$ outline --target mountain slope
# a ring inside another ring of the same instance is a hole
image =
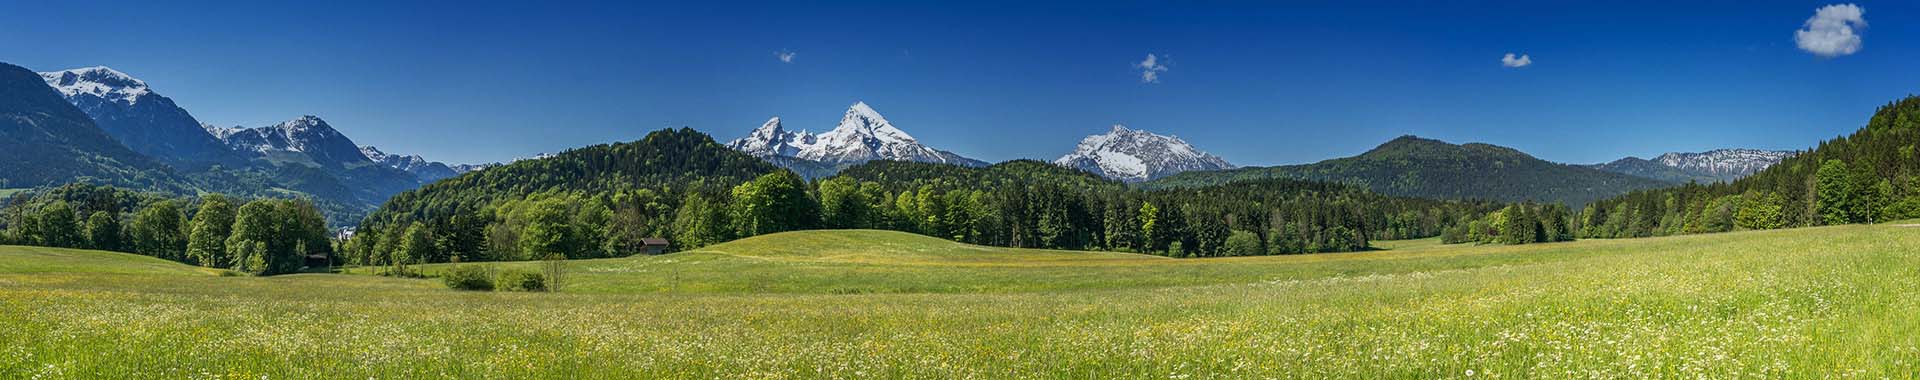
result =
[[[806,131],[794,132],[785,129],[780,118],[774,117],[745,137],[731,141],[727,146],[785,167],[797,167],[803,173],[836,171],[849,165],[878,160],[938,163],[975,167],[986,166],[985,162],[929,147],[895,126],[864,102],[859,102],[849,107],[839,124],[833,130],[816,135]]]
[[[425,182],[414,174],[372,160],[349,138],[318,117],[309,115],[275,125],[255,128],[205,128],[233,149],[269,163],[275,181],[283,183],[291,189],[342,203],[342,212],[329,214],[340,224],[351,224],[393,195],[416,188]]]
[[[184,171],[214,164],[233,166],[244,165],[246,159],[228,149],[222,142],[202,129],[196,119],[170,99],[155,92],[143,81],[107,67],[93,67],[38,73],[48,85],[56,89],[70,103],[82,110],[105,132],[134,151],[157,159]]]
[[[1889,221],[1920,217],[1920,96],[1911,96],[1877,108],[1867,125],[1846,136],[1820,142],[1817,146],[1786,158],[1747,177],[1727,183],[1685,186],[1629,194],[1600,201],[1582,215],[1592,237],[1630,237],[1750,229],[1759,229]]]
[[[1186,171],[1230,169],[1234,167],[1223,159],[1199,150],[1179,138],[1126,128],[1124,125],[1114,125],[1108,133],[1089,136],[1083,139],[1074,151],[1055,160],[1055,164],[1074,168],[1129,182],[1140,182],[1156,179]]]
[[[296,163],[336,170],[344,170],[373,164],[353,141],[316,116],[306,115],[295,119],[270,126],[251,128],[234,128],[209,130],[234,150],[253,153],[262,158],[279,163]]]
[[[1676,152],[1664,154],[1652,160],[1630,157],[1606,163],[1586,166],[1602,170],[1676,183],[1698,182],[1705,183],[1733,181],[1764,169],[1794,154],[1794,152],[1750,149],[1719,149],[1699,153]]]
[[[1384,194],[1427,198],[1557,202],[1577,206],[1591,201],[1632,191],[1669,186],[1664,182],[1578,166],[1547,162],[1510,148],[1478,143],[1459,145],[1404,135],[1358,156],[1323,161],[1311,164],[1183,173],[1146,183],[1150,187],[1160,188],[1200,186],[1263,178],[1291,178],[1343,182],[1361,185]]]
[[[655,131],[639,141],[588,146],[541,158],[521,160],[480,171],[466,173],[395,195],[366,219],[375,228],[391,223],[401,223],[423,217],[440,218],[464,210],[476,210],[500,199],[516,199],[536,192],[551,191],[576,191],[590,193],[640,189],[669,189],[680,192],[699,184],[726,188],[780,169],[763,161],[720,145],[703,133],[684,128]]]
[[[0,62],[0,188],[14,188],[44,186],[80,181],[86,181],[171,192],[188,191],[191,186],[160,162],[127,148],[98,127],[85,113],[68,102],[36,73],[21,67]]]
[[[423,183],[428,183],[456,175],[471,170],[458,170],[444,163],[429,161],[418,155],[409,155],[389,154],[371,146],[361,146],[360,149],[364,157],[378,164],[410,173],[419,179]]]

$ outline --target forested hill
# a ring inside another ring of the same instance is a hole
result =
[[[517,161],[503,166],[464,174],[396,195],[365,219],[361,230],[376,229],[391,221],[430,220],[444,222],[456,213],[477,211],[497,201],[519,199],[538,192],[571,192],[608,193],[641,189],[684,191],[691,187],[727,188],[779,169],[761,160],[718,144],[707,135],[688,128],[658,130],[635,142],[596,145],[566,151],[548,158]]]
[[[94,182],[177,193],[187,192],[192,187],[163,164],[135,152],[111,138],[80,110],[60,97],[38,74],[22,67],[0,63],[0,188],[23,188],[54,185],[73,181]]]
[[[1879,107],[1866,126],[1849,135],[1825,141],[1812,150],[1798,154],[1753,175],[1728,184],[1698,185],[1633,193],[1597,202],[1581,213],[1579,222],[1588,237],[1624,237],[1841,224],[1889,221],[1920,217],[1920,126],[1920,97],[1910,97]]]
[[[1148,188],[1178,188],[1214,185],[1254,179],[1289,178],[1340,182],[1364,186],[1374,191],[1390,195],[1443,199],[1486,199],[1512,202],[1533,201],[1568,204],[1576,207],[1592,201],[1633,191],[1671,186],[1661,181],[1542,160],[1511,148],[1479,143],[1458,145],[1436,140],[1403,135],[1359,156],[1327,160],[1312,164],[1245,168],[1231,170],[1187,172],[1146,183]]]
[[[837,176],[881,184],[891,191],[911,190],[926,184],[933,184],[941,187],[990,188],[1031,183],[1047,183],[1083,190],[1116,190],[1126,186],[1121,182],[1105,178],[1093,173],[1035,160],[1022,159],[1009,161],[980,168],[965,167],[954,165],[897,161],[872,161],[842,170]]]

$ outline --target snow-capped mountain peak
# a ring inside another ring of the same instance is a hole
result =
[[[846,138],[844,136],[872,137],[887,142],[909,144],[918,144],[917,140],[906,132],[895,127],[875,110],[863,102],[855,102],[846,112],[838,126],[833,130],[820,135],[824,138]]]
[[[367,159],[376,163],[413,174],[423,182],[431,182],[481,168],[481,166],[471,165],[449,165],[440,162],[430,161],[420,155],[403,155],[386,153],[373,146],[360,146],[359,149]]]
[[[38,73],[47,83],[65,96],[70,98],[84,94],[89,94],[111,102],[129,105],[136,103],[140,97],[153,93],[145,82],[119,71],[103,66],[90,67]]]
[[[383,161],[391,157],[393,157],[381,151],[377,148],[372,146],[360,146],[359,149],[365,157],[372,161]]]
[[[1203,152],[1175,136],[1161,135],[1116,124],[1107,133],[1088,136],[1079,143],[1074,151],[1055,160],[1055,164],[1084,170],[1112,178],[1130,182],[1146,181],[1186,171],[1229,169],[1235,167],[1219,157]]]
[[[306,115],[267,127],[222,129],[215,127],[207,130],[236,151],[253,152],[265,156],[273,156],[280,152],[295,153],[312,159],[313,164],[329,168],[355,167],[373,161],[350,139],[316,116]]]
[[[817,135],[804,131],[795,132],[785,129],[780,118],[774,117],[745,137],[729,142],[728,147],[764,158],[797,158],[807,161],[836,165],[854,164],[874,160],[889,160],[944,163],[968,166],[982,166],[986,163],[923,145],[903,130],[898,128],[865,102],[857,102],[848,108],[839,124],[832,130]]]

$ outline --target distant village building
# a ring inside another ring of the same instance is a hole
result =
[[[669,240],[662,238],[641,238],[642,245],[640,253],[650,255],[655,255],[667,253],[670,248],[670,244]]]

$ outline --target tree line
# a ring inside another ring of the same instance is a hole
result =
[[[198,197],[180,197],[131,191],[106,185],[72,184],[44,191],[17,194],[9,198],[0,210],[0,244],[92,249],[133,253],[191,264],[255,274],[289,273],[302,269],[308,255],[329,255],[334,247],[323,215],[312,203],[304,200],[280,199],[241,200],[214,193]]]
[[[1195,257],[1356,251],[1366,249],[1370,240],[1435,236],[1457,221],[1498,208],[1491,202],[1440,201],[1382,196],[1357,187],[1320,182],[1273,179],[1194,189],[1140,190],[1083,172],[1036,161],[1017,161],[981,168],[906,162],[874,162],[850,168],[836,176],[812,183],[788,170],[774,170],[727,187],[719,181],[605,191],[581,190],[545,190],[480,204],[424,201],[413,204],[460,206],[381,212],[369,220],[343,247],[349,264],[390,265],[398,263],[537,259],[557,255],[573,258],[617,257],[636,253],[648,237],[671,238],[675,249],[690,249],[751,236],[807,229],[884,229],[917,233],[975,244],[1030,248],[1106,250]]]

